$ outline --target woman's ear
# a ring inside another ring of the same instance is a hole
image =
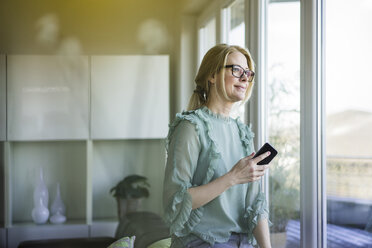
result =
[[[212,83],[210,84],[215,84],[216,82],[216,78],[215,74],[213,74],[208,78],[208,82]]]

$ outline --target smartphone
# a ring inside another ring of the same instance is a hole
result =
[[[270,151],[271,154],[269,156],[257,163],[258,165],[262,165],[269,164],[270,162],[277,154],[278,153],[276,149],[272,147],[269,143],[265,143],[257,152],[254,156],[254,158],[266,152]]]

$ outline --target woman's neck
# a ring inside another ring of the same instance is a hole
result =
[[[214,113],[221,115],[225,117],[229,117],[231,112],[232,104],[219,101],[218,102],[208,101],[206,105],[210,111],[211,110]]]

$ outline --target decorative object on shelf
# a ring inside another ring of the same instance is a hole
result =
[[[146,177],[137,175],[131,175],[126,177],[122,180],[114,187],[110,189],[110,193],[116,198],[118,206],[118,214],[119,220],[123,218],[126,213],[135,212],[139,208],[141,203],[141,199],[149,196],[149,192],[148,188],[150,187]]]
[[[42,198],[39,198],[39,201],[35,206],[32,211],[32,217],[33,221],[37,224],[45,224],[47,221],[49,216],[49,212],[48,208],[46,208],[43,204]]]
[[[33,221],[37,224],[43,224],[47,222],[49,215],[48,205],[49,197],[48,190],[45,184],[43,174],[43,170],[44,169],[40,168],[39,177],[39,181],[35,189],[34,190],[33,198],[34,202],[34,207],[32,211],[32,217]]]
[[[50,222],[54,224],[60,224],[65,222],[66,221],[65,210],[65,206],[61,198],[60,189],[60,185],[61,184],[57,183],[57,189],[55,198],[51,206],[51,213]]]

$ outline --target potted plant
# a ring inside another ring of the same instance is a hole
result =
[[[288,178],[285,174],[285,170],[280,170],[276,168],[272,170],[272,175],[270,175],[270,219],[273,225],[270,227],[272,244],[276,247],[284,248],[286,244],[286,227],[289,220],[294,219],[299,219],[299,189],[295,186],[290,184],[286,184]]]
[[[110,189],[110,193],[116,198],[118,206],[118,216],[120,221],[125,215],[127,213],[136,211],[139,207],[142,198],[149,196],[149,188],[150,186],[148,182],[146,177],[138,175],[129,175],[119,182],[118,181],[117,185]]]

